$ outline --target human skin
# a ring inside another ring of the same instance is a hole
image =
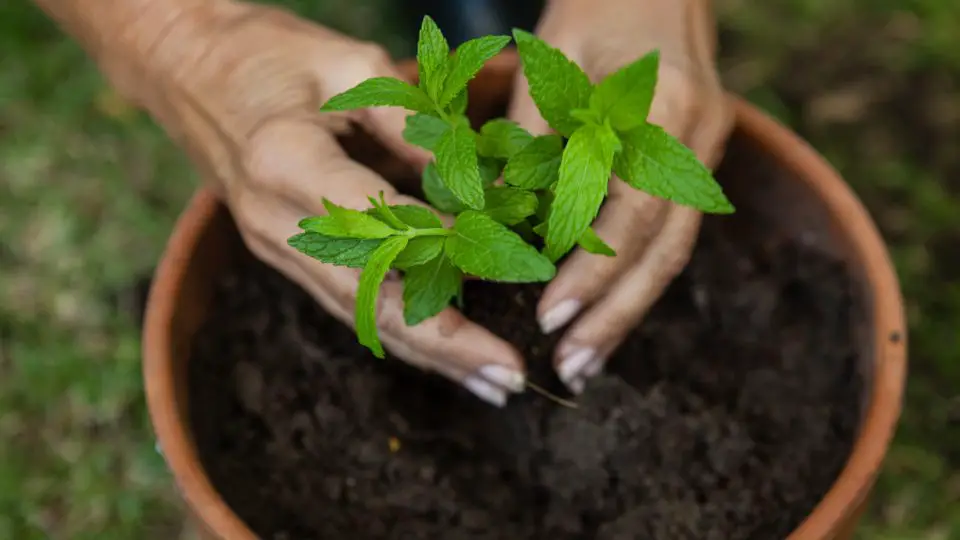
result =
[[[401,139],[407,112],[392,108],[323,114],[317,110],[325,100],[373,76],[400,76],[384,49],[308,22],[282,9],[231,0],[34,0],[87,50],[111,83],[129,101],[149,112],[191,159],[208,186],[229,206],[244,240],[253,253],[303,287],[332,315],[351,325],[359,272],[319,263],[289,248],[286,242],[304,216],[323,214],[322,198],[361,210],[369,205],[367,197],[382,191],[389,203],[425,204],[402,194],[374,172],[347,157],[335,137],[357,123],[409,164],[421,169],[431,157]],[[559,376],[575,391],[582,388],[585,376],[599,372],[604,359],[647,310],[689,256],[700,215],[624,188],[616,182],[597,225],[599,234],[620,253],[614,260],[576,252],[550,285],[540,307],[540,325],[553,332],[583,310],[583,315],[566,333],[557,354]],[[576,60],[596,79],[656,47],[662,51],[661,80],[651,119],[692,146],[707,162],[715,161],[730,120],[712,64],[712,29],[705,0],[606,0],[587,7],[588,0],[553,0],[547,4],[538,33]],[[379,335],[393,356],[458,382],[493,405],[503,406],[509,393],[524,391],[523,359],[516,349],[451,308],[412,328],[404,323],[401,282],[389,277],[382,288],[378,310]],[[546,129],[520,82],[510,113],[533,132]]]

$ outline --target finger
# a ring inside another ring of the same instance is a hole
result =
[[[553,131],[548,123],[541,115],[529,91],[529,83],[523,72],[522,67],[518,67],[514,81],[512,95],[507,114],[507,118],[516,122],[535,136],[549,134]],[[580,64],[579,55],[575,54],[573,47],[565,46],[555,40],[549,40],[554,42],[553,45],[563,51],[570,60]]]
[[[322,197],[329,197],[339,203],[356,208],[367,208],[366,195],[383,191],[389,200],[422,204],[417,200],[397,195],[392,187],[371,171],[351,161],[337,148],[330,135],[304,121],[285,120],[269,123],[258,133],[248,155],[247,171],[258,179],[245,197],[232,203],[243,217],[237,219],[253,238],[266,238],[264,252],[271,247],[288,259],[277,263],[286,268],[301,267],[300,283],[311,291],[326,308],[346,323],[352,324],[358,272],[352,270],[319,263],[289,248],[285,240],[297,231],[296,224],[301,217],[318,212]],[[385,345],[396,355],[407,361],[455,379],[491,403],[502,405],[508,392],[521,392],[525,384],[520,355],[514,348],[488,331],[469,321],[452,308],[416,326],[406,326],[403,316],[402,290],[398,282],[387,282],[380,297],[378,321]]]
[[[674,277],[683,269],[691,254],[699,228],[701,213],[688,207],[670,205],[662,230],[652,242],[640,262],[625,274],[593,308],[573,325],[558,346],[556,359],[558,375],[574,392],[582,391],[584,379],[600,372],[607,357],[622,341],[627,334],[648,311]]]
[[[402,135],[406,125],[406,120],[412,113],[404,109],[396,107],[377,107],[360,111],[359,121],[373,135],[398,156],[415,167],[417,171],[421,171],[432,160],[432,155],[424,149],[408,143]],[[392,63],[376,64],[377,76],[391,77],[401,79],[403,78]]]
[[[564,326],[604,293],[607,288],[628,268],[634,265],[662,225],[668,206],[664,201],[634,189],[615,178],[611,184],[611,193],[594,225],[596,232],[617,254],[612,257],[593,254],[578,248],[563,265],[555,278],[548,285],[538,306],[538,319],[542,331],[548,334]]]

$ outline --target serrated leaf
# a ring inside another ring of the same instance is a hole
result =
[[[557,135],[543,135],[535,138],[525,146],[508,161],[504,171],[504,181],[508,184],[530,190],[546,189],[557,180],[563,152],[563,139]]]
[[[736,211],[708,168],[698,159],[694,152],[659,126],[646,124],[620,136],[623,148],[617,157],[614,170],[619,177],[633,187],[655,196],[708,213],[727,214]]]
[[[437,101],[439,106],[445,107],[459,94],[466,88],[469,81],[473,79],[487,61],[498,54],[510,41],[510,36],[500,36],[490,35],[469,40],[459,46],[448,60],[448,70],[442,93]]]
[[[377,302],[381,285],[387,272],[399,253],[405,249],[408,243],[408,238],[404,236],[396,236],[384,240],[372,253],[360,276],[355,311],[355,328],[360,343],[370,349],[377,358],[384,358],[385,354],[378,335],[376,322]]]
[[[570,110],[588,108],[592,85],[588,77],[578,65],[570,60],[560,51],[529,32],[515,29],[513,33],[521,59],[524,74],[529,84],[529,91],[542,116],[555,131],[568,138],[582,123],[569,115]]]
[[[395,205],[390,207],[394,214],[405,224],[416,229],[421,229],[442,228],[443,224],[440,218],[433,212],[429,209],[421,206],[413,205]]]
[[[429,151],[433,151],[440,137],[449,129],[449,125],[446,121],[435,116],[421,113],[417,113],[406,118],[405,128],[402,135],[404,139],[411,144],[421,147]]]
[[[507,160],[526,146],[534,139],[533,135],[513,121],[502,119],[496,119],[487,122],[482,127],[477,141],[478,153],[482,156]]]
[[[586,251],[590,253],[612,257],[616,256],[616,252],[600,238],[592,227],[588,227],[578,241],[578,245]]]
[[[433,19],[428,16],[424,16],[420,29],[417,50],[417,58],[420,82],[420,86],[435,102],[440,95],[447,72],[447,61],[450,51],[449,45],[442,32]]]
[[[364,268],[372,252],[382,243],[382,239],[371,239],[337,238],[323,235],[315,232],[307,231],[290,237],[287,242],[292,247],[304,254],[325,263],[352,268]]]
[[[634,62],[623,67],[607,77],[597,85],[589,100],[590,108],[603,119],[608,120],[613,128],[619,132],[627,131],[645,124],[653,99],[658,76],[659,58],[659,51],[654,50]]]
[[[468,106],[468,93],[467,89],[464,89],[451,101],[448,107],[449,111],[454,114],[463,115],[465,114]]]
[[[454,195],[461,203],[470,208],[483,209],[483,186],[479,171],[476,150],[475,134],[469,127],[457,124],[453,126],[442,135],[437,143],[435,150],[436,160],[436,168],[442,182]]]
[[[478,160],[478,164],[482,186],[487,187],[496,181],[502,174],[505,163],[501,160],[495,158],[479,157]]]
[[[452,265],[446,257],[441,256],[435,258],[423,265],[412,267],[405,273],[403,294],[404,302],[404,317],[407,325],[414,326],[442,312],[450,303],[451,299],[459,293],[463,276],[461,271]]]
[[[376,77],[364,81],[353,88],[330,98],[321,108],[322,112],[337,111],[343,111],[376,107],[399,107],[418,112],[430,112],[435,109],[432,101],[423,90],[404,81],[389,77]]]
[[[538,201],[536,195],[532,192],[507,186],[494,186],[485,189],[485,206],[483,212],[495,220],[509,226],[519,223],[536,212]]]
[[[338,206],[324,198],[323,203],[329,215],[309,217],[300,221],[298,225],[302,229],[333,237],[346,238],[385,238],[396,234],[397,230],[367,213]]]
[[[616,136],[608,126],[588,124],[575,131],[564,150],[557,183],[554,190],[554,196],[547,222],[549,226],[546,241],[545,254],[553,261],[558,260],[572,248],[595,219],[606,194],[614,156],[618,143]]]
[[[411,227],[398,218],[384,199],[384,193],[381,191],[379,195],[380,199],[378,200],[373,197],[367,197],[373,207],[365,211],[366,213],[378,219],[393,228],[400,231],[409,229]]]
[[[424,168],[422,175],[422,189],[426,199],[433,207],[442,212],[450,214],[455,214],[461,212],[465,207],[457,198],[443,183],[433,161]]]
[[[511,230],[481,212],[468,210],[458,215],[454,227],[454,234],[449,237],[445,244],[445,252],[453,264],[464,272],[490,281],[511,282],[533,282],[548,281],[554,277],[556,270],[553,264],[533,247]]]
[[[394,267],[403,270],[407,270],[413,267],[424,264],[441,255],[445,238],[444,236],[421,236],[410,239],[405,249],[399,254],[394,262]]]

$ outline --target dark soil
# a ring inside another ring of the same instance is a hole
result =
[[[853,339],[858,305],[842,266],[809,247],[764,235],[747,235],[749,212],[729,218],[707,220],[691,264],[611,361],[605,374],[590,382],[575,411],[531,393],[512,398],[506,410],[490,407],[454,385],[393,360],[378,361],[357,344],[352,332],[321,311],[305,292],[255,261],[224,278],[210,324],[201,332],[190,368],[193,424],[206,468],[229,505],[265,540],[321,539],[664,539],[771,540],[785,537],[807,515],[831,485],[848,457],[855,434],[862,391]],[[536,331],[534,311],[541,288],[470,283],[466,290],[466,314],[519,346],[528,360],[531,379],[562,392],[549,363],[554,341]]]

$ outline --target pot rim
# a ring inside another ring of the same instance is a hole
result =
[[[850,518],[870,492],[895,430],[900,413],[906,374],[906,329],[902,298],[897,277],[881,236],[866,209],[839,175],[813,148],[787,128],[741,98],[731,95],[738,128],[791,171],[815,193],[830,214],[837,218],[838,234],[852,239],[853,258],[862,264],[866,282],[874,293],[870,319],[873,336],[873,379],[870,384],[869,403],[850,457],[830,489],[804,521],[789,535],[788,540],[810,540],[828,537]],[[205,527],[222,539],[237,540],[257,540],[256,536],[229,507],[211,483],[195,450],[192,434],[185,422],[180,422],[170,337],[178,297],[192,256],[203,233],[217,212],[220,201],[212,191],[202,187],[193,197],[177,222],[157,268],[147,304],[142,347],[144,376],[149,413],[160,448],[182,496]],[[505,54],[495,60],[494,69],[514,69],[517,57]]]

